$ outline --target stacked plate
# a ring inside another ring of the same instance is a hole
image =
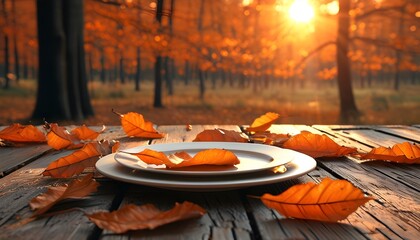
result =
[[[299,152],[272,146],[260,144],[248,143],[214,142],[185,142],[181,143],[160,144],[141,146],[130,149],[103,157],[96,164],[97,170],[102,174],[110,178],[126,182],[143,185],[178,190],[203,191],[225,190],[274,183],[298,177],[312,171],[316,166],[316,161],[312,158]],[[143,164],[139,164],[139,158],[129,153],[137,153],[142,151],[147,148],[165,153],[167,155],[177,152],[184,151],[193,156],[198,152],[204,150],[217,148],[232,151],[240,160],[239,164],[232,166],[209,166],[182,168],[175,170],[163,168],[149,168]],[[287,170],[284,172],[273,171],[280,166],[284,166]]]

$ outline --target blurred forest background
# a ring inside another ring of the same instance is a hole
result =
[[[40,120],[100,124],[119,124],[119,119],[110,109],[120,112],[136,111],[157,124],[250,124],[254,118],[268,111],[278,112],[281,116],[278,123],[309,124],[420,124],[420,2],[416,0],[149,0],[0,0],[0,125]]]

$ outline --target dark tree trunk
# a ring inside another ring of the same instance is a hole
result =
[[[24,79],[28,79],[29,75],[28,57],[27,54],[26,52],[23,58],[23,77]]]
[[[400,48],[400,46],[398,46],[396,50],[395,72],[394,83],[394,90],[398,91],[400,87],[401,70],[400,68],[402,56],[402,52]],[[402,39],[404,39],[404,8],[401,8],[399,23],[398,30],[398,37]]]
[[[9,38],[8,33],[4,33],[4,74],[5,82],[3,87],[4,89],[8,89],[10,86],[10,78],[9,74],[10,70],[10,63],[9,58],[10,60],[9,53]],[[3,9],[2,13],[5,20],[6,27],[8,24],[8,17],[6,8],[6,4],[5,0],[2,0],[2,9]]]
[[[155,86],[154,91],[155,89],[154,96],[154,102],[153,106],[156,107],[163,107],[162,100],[162,79],[161,68],[162,58],[161,56],[157,56],[156,58],[155,67]]]
[[[199,81],[199,96],[201,100],[204,100],[205,92],[206,89],[205,84],[205,80],[204,71],[200,69],[198,69]]]
[[[351,2],[350,0],[340,0],[339,3],[338,24],[337,45],[336,55],[337,61],[337,73],[340,102],[340,116],[343,121],[347,121],[351,118],[356,118],[359,114],[355,103],[352,86],[351,79],[350,62],[348,57],[349,45],[349,36],[350,18],[349,14]]]
[[[125,78],[124,63],[124,58],[122,52],[121,54],[119,63],[120,68],[119,70],[120,80],[121,84],[125,84]]]
[[[165,79],[167,91],[168,95],[172,96],[173,94],[173,81],[171,72],[170,59],[170,58],[166,56],[164,59]]]
[[[135,84],[135,91],[140,91],[141,75],[141,51],[139,45],[137,48],[136,67]]]
[[[100,63],[101,67],[100,74],[100,79],[102,83],[105,83],[106,79],[106,75],[105,62],[105,56],[104,51],[105,50],[101,49]]]
[[[37,0],[37,17],[39,48],[39,65],[38,88],[37,99],[35,109],[32,117],[33,119],[62,120],[74,120],[79,121],[94,114],[91,106],[88,92],[86,70],[84,57],[85,57],[83,42],[83,0]]]
[[[161,71],[162,67],[162,58],[160,55],[156,57],[155,66],[155,74],[154,99],[153,106],[156,107],[163,107],[162,100],[162,75]],[[157,2],[156,15],[156,21],[160,24],[161,24],[163,12],[163,7],[164,1],[162,0],[158,0]]]
[[[184,76],[184,85],[188,85],[189,84],[190,76],[190,64],[188,60],[185,61]]]
[[[14,51],[15,67],[15,78],[18,83],[20,79],[20,73],[19,54],[17,42],[17,33],[16,16],[15,1],[12,0],[12,18],[14,31],[13,32]]]

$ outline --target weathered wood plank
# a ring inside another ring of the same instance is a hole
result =
[[[371,214],[377,219],[383,221],[393,231],[400,233],[402,237],[406,237],[410,238],[409,233],[402,229],[410,229],[413,231],[420,229],[420,210],[417,199],[412,196],[419,196],[418,188],[413,188],[418,181],[412,179],[412,185],[407,186],[406,181],[392,177],[393,168],[389,168],[387,163],[383,163],[378,166],[373,167],[368,164],[360,164],[345,158],[333,158],[325,159],[318,159],[318,165],[327,171],[334,174],[334,176],[348,180],[358,187],[377,198],[380,204],[386,207],[382,213],[376,209],[369,209],[367,214]],[[321,133],[316,129],[311,129],[306,126],[293,125],[295,126],[278,125],[276,130],[281,132],[294,131],[296,129],[309,130],[315,133]],[[409,179],[411,176],[420,175],[420,168],[415,168],[401,169],[397,171],[403,174],[402,178]],[[370,135],[366,133],[364,134],[367,138],[369,142],[372,138],[376,138],[379,144],[381,143],[378,134],[381,134],[385,142],[389,141],[383,134],[371,130],[373,133],[374,137],[368,137]],[[332,137],[337,143],[341,144],[340,139],[347,143],[346,145],[352,145],[353,139],[346,139],[340,135],[340,138]],[[392,137],[394,141],[401,141],[401,138]],[[334,134],[333,130],[330,134]],[[394,224],[398,221],[398,225]]]
[[[44,154],[52,148],[46,144],[38,144],[34,145],[30,145],[19,147],[0,147],[0,178],[21,167],[36,159]]]
[[[71,239],[85,239],[89,237],[96,237],[97,233],[97,227],[92,223],[80,212],[76,211],[36,220],[16,229],[8,229],[9,225],[17,222],[19,217],[28,217],[31,213],[28,204],[32,198],[46,191],[49,186],[71,182],[72,179],[65,179],[59,180],[46,177],[42,177],[41,173],[49,163],[72,152],[64,150],[49,152],[35,161],[16,171],[0,179],[0,239],[58,239],[67,236]],[[98,179],[101,184],[98,191],[90,197],[81,200],[67,201],[58,205],[60,210],[70,208],[79,207],[89,212],[99,209],[108,210],[112,208],[113,201],[121,195],[122,184],[118,182],[105,179]],[[143,144],[146,141],[133,138],[126,138],[121,128],[109,128],[101,137],[104,139],[117,139],[122,140],[124,146]]]
[[[144,239],[238,239],[237,236],[241,236],[241,239],[251,239],[251,233],[252,231],[247,218],[246,212],[241,203],[241,198],[236,191],[224,192],[188,192],[165,190],[154,188],[135,185],[130,185],[120,206],[130,203],[135,203],[139,205],[147,203],[151,203],[162,209],[170,209],[176,202],[191,201],[205,208],[208,212],[206,215],[199,219],[176,223],[171,224],[154,230],[133,231],[127,234],[124,238],[135,239],[139,238]],[[199,125],[194,125],[191,130],[187,130],[185,125],[177,126],[159,126],[156,130],[165,134],[165,138],[153,140],[153,144],[166,143],[187,142],[191,142],[197,134],[206,129],[222,128],[223,129],[240,131],[239,126]],[[113,238],[112,232],[104,231],[101,237],[108,239]]]
[[[267,208],[260,201],[249,197],[248,201],[252,212],[260,232],[262,239],[355,239],[403,239],[403,237],[396,234],[383,223],[371,215],[368,208],[364,207],[359,208],[356,212],[350,215],[347,219],[337,223],[328,223],[306,220],[286,219],[275,211]],[[296,184],[308,182],[317,182],[326,177],[335,178],[333,176],[321,168],[318,168],[307,175],[296,179],[276,184],[269,185],[261,187],[248,189],[246,193],[259,196],[265,193],[270,193],[275,195]],[[381,213],[385,207],[371,200],[367,205],[372,204],[371,208],[377,210],[379,207]],[[398,230],[405,231],[403,227]]]

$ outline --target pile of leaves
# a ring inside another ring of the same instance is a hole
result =
[[[218,141],[246,143],[250,142],[273,145],[298,151],[315,158],[351,156],[361,159],[375,159],[400,163],[420,164],[420,149],[418,145],[406,142],[395,145],[391,148],[374,148],[368,153],[362,153],[354,148],[339,145],[326,135],[315,134],[305,131],[293,136],[287,133],[283,134],[272,133],[268,130],[279,117],[277,113],[269,112],[255,119],[253,123],[242,132],[222,129],[205,130],[197,135],[194,141]],[[55,150],[74,149],[72,153],[49,164],[42,175],[57,178],[69,178],[83,173],[86,168],[92,168],[100,157],[118,151],[119,142],[114,141],[96,140],[106,130],[104,126],[101,131],[95,131],[84,125],[77,127],[70,131],[54,123],[45,123],[43,130],[31,125],[14,124],[0,131],[0,144],[4,147],[17,147],[27,144],[46,143]],[[279,195],[275,196],[267,193],[259,197],[266,206],[276,210],[285,217],[333,222],[342,220],[372,198],[366,196],[349,182],[345,180],[332,180],[326,177],[321,183],[317,184],[311,182],[294,186]],[[152,229],[168,223],[185,219],[201,217],[206,213],[205,209],[191,202],[175,203],[174,208],[163,212],[150,204],[140,206],[129,204],[113,212],[102,211],[84,214],[100,228],[110,230],[116,233],[123,233],[130,230]],[[99,184],[93,179],[92,174],[88,174],[81,178],[74,180],[67,185],[50,187],[47,191],[31,200],[29,205],[33,212],[31,217],[20,222],[26,223],[46,215],[49,209],[62,200],[86,197],[96,190]],[[160,152],[148,149],[135,154],[147,164],[162,165],[168,168],[190,166],[200,164],[235,164],[239,161],[235,155],[228,151],[220,149],[209,149],[191,156],[184,152],[178,153],[172,156],[167,156]],[[132,112],[125,114],[116,113],[121,119],[121,125],[127,136],[150,139],[161,138],[166,134],[157,132],[152,123],[148,121],[140,114]],[[192,125],[186,125],[187,132],[192,129]]]

